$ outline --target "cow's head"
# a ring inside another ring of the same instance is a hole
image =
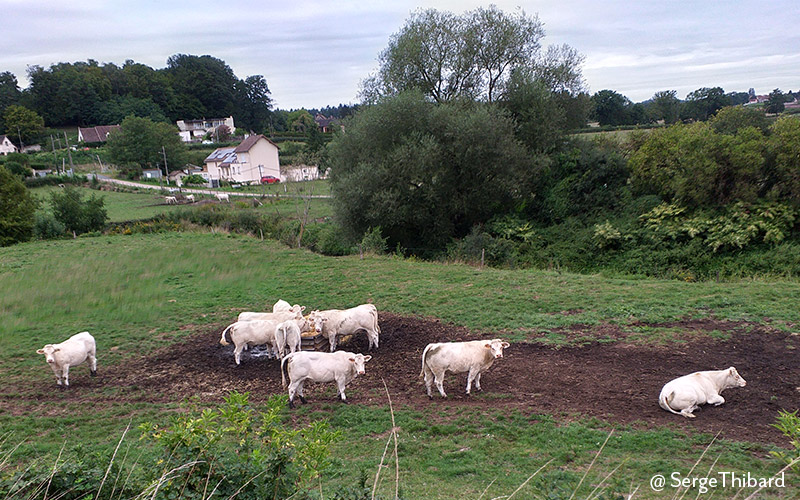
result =
[[[47,344],[42,348],[35,351],[39,354],[45,355],[46,361],[47,363],[52,365],[56,362],[55,358],[55,354],[60,349],[51,344]]]
[[[292,306],[290,310],[292,312],[299,313],[301,314],[306,308],[306,306],[301,306],[298,304],[296,304]]]
[[[314,327],[314,331],[319,334],[323,333],[324,324],[328,319],[318,314],[317,315],[309,316],[309,320],[313,323]]]
[[[503,358],[503,349],[508,347],[511,345],[507,342],[503,341],[500,339],[493,339],[486,342],[484,346],[486,349],[490,349],[492,354],[494,358]]]
[[[746,382],[739,374],[735,367],[731,367],[727,370],[728,372],[729,386],[732,387],[742,387],[746,386]]]
[[[365,374],[365,363],[372,359],[372,355],[364,355],[359,353],[354,355],[349,358],[349,361],[354,364],[354,367],[358,375],[362,375]]]

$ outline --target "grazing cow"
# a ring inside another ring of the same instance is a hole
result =
[[[723,370],[700,371],[674,379],[666,384],[662,389],[659,396],[659,404],[663,409],[688,418],[695,418],[693,411],[698,409],[700,405],[708,403],[717,406],[723,404],[726,400],[719,394],[724,390],[729,388],[746,386],[746,381],[742,378],[734,367]]]
[[[195,198],[193,194],[188,194],[190,195],[186,195],[185,199],[191,203],[193,203],[195,202]]]
[[[304,311],[307,307],[296,304],[292,307],[286,300],[279,299],[273,306],[273,313],[284,312],[290,312],[288,311],[296,312],[300,312]]]
[[[223,201],[230,202],[230,199],[228,194],[226,193],[218,193],[215,195],[219,202]]]
[[[287,388],[286,377],[288,377],[290,382],[288,386],[290,408],[294,407],[294,398],[296,394],[304,405],[307,401],[303,396],[303,386],[306,379],[315,382],[336,382],[341,401],[346,404],[345,386],[357,376],[365,373],[364,365],[372,358],[370,355],[356,354],[344,351],[330,353],[307,351],[299,351],[288,355],[281,361],[282,387]]]
[[[166,204],[177,204],[177,198],[174,196],[166,196],[165,198]]]
[[[288,347],[290,354],[300,350],[301,350],[301,329],[296,320],[289,320],[278,324],[276,327],[276,341],[282,358],[286,347]]]
[[[508,348],[510,344],[499,339],[462,342],[440,343],[432,343],[427,345],[422,354],[422,370],[420,374],[424,379],[428,395],[432,400],[431,386],[434,381],[442,397],[447,397],[443,387],[444,376],[446,371],[457,373],[468,372],[466,395],[470,394],[473,379],[477,390],[481,391],[480,380],[481,374],[491,367],[495,359],[503,357],[503,349]]]
[[[302,309],[292,310],[281,312],[243,312],[238,315],[237,321],[270,320],[275,320],[279,323],[287,320],[294,319],[298,320],[303,319]],[[305,328],[304,324],[301,328]]]
[[[46,362],[49,364],[55,375],[57,380],[57,384],[63,389],[69,387],[69,367],[81,364],[88,360],[91,376],[96,376],[96,346],[95,339],[87,332],[81,332],[58,344],[48,344],[35,352],[45,355]]]
[[[309,316],[309,322],[314,325],[315,332],[325,335],[329,342],[331,352],[335,351],[338,336],[352,334],[365,329],[369,342],[369,349],[378,348],[380,329],[378,322],[377,308],[371,304],[364,304],[345,310],[335,310],[313,311]]]

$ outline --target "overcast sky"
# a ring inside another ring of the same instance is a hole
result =
[[[0,70],[15,73],[22,89],[27,86],[26,66],[91,60],[122,65],[127,58],[157,69],[165,67],[167,58],[175,54],[210,55],[225,61],[239,78],[260,74],[266,78],[276,107],[286,109],[356,103],[359,82],[377,69],[377,56],[416,8],[433,8],[459,13],[492,3],[509,13],[519,6],[528,14],[537,14],[546,27],[545,45],[566,43],[587,57],[582,71],[591,93],[610,88],[639,103],[661,90],[676,90],[679,98],[698,88],[720,86],[727,92],[753,89],[761,95],[775,89],[800,91],[800,0],[755,1],[583,0],[540,1],[534,0],[479,2],[469,0],[443,1],[361,0],[219,1],[144,1],[86,0],[74,1],[0,0]]]

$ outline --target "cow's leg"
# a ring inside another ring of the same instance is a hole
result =
[[[445,373],[443,370],[442,372],[433,374],[435,375],[435,383],[442,397],[446,398],[447,396],[443,388],[443,381]]]
[[[432,391],[431,391],[434,378],[432,371],[426,365],[423,370],[425,384],[428,397],[432,400]]]
[[[707,399],[707,404],[712,404],[716,406],[722,405],[725,401],[725,400],[721,395],[717,394]]]
[[[53,371],[57,381],[58,386],[62,389],[64,388],[63,386],[62,373],[61,369],[57,368],[53,365]]]
[[[328,338],[330,346],[330,352],[334,352],[337,344],[336,335],[329,335],[329,338]]]
[[[90,375],[94,378],[97,374],[97,362],[96,357],[93,353],[88,356],[89,361]]]
[[[472,369],[470,369],[468,373],[466,390],[466,394],[470,396],[471,388],[473,381],[476,377],[476,370]]]
[[[482,391],[482,389],[480,383],[480,379],[482,374],[483,373],[479,371],[476,375],[474,379],[475,386],[477,391]]]
[[[288,388],[289,398],[289,408],[294,408],[294,398],[297,393],[299,388],[300,395],[302,392],[302,380],[296,381],[292,380],[290,383]],[[301,394],[300,398],[303,403],[304,401]]]
[[[304,380],[300,382],[298,390],[298,396],[302,404],[306,404],[307,402],[303,395],[304,388],[304,384],[305,378]]]
[[[63,382],[64,382],[63,386],[67,388],[69,387],[69,365],[67,364],[62,367],[62,372]]]
[[[338,386],[338,390],[341,400],[341,402],[346,404],[348,403],[346,399],[345,392],[345,388],[346,384],[344,379],[342,378],[341,378],[336,380],[337,386]]]
[[[240,344],[235,346],[234,353],[235,361],[236,365],[240,365],[241,355],[242,352],[246,344]]]

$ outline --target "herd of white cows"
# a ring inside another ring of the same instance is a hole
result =
[[[373,356],[343,351],[336,351],[337,337],[354,334],[362,330],[366,332],[370,349],[378,347],[380,331],[376,306],[369,303],[343,310],[314,310],[307,316],[302,316],[306,306],[292,305],[282,299],[274,304],[272,312],[241,312],[236,321],[223,330],[220,343],[224,345],[234,344],[234,360],[236,365],[240,365],[242,352],[250,346],[268,345],[271,353],[280,360],[282,384],[286,389],[288,377],[289,408],[293,408],[295,397],[306,403],[303,393],[304,382],[335,382],[341,401],[346,403],[345,388],[354,378],[365,373],[365,365]],[[459,342],[431,343],[422,352],[420,376],[424,381],[428,397],[432,398],[432,386],[434,382],[442,398],[447,398],[443,385],[446,372],[467,373],[466,395],[470,394],[473,381],[477,390],[481,391],[480,376],[491,367],[495,360],[503,357],[503,350],[511,345],[500,339]],[[725,401],[720,394],[725,389],[745,386],[746,382],[733,366],[725,370],[701,371],[677,378],[665,384],[660,393],[658,403],[664,410],[690,418],[695,418],[693,412],[703,404],[722,405]],[[96,376],[96,340],[87,332],[81,332],[58,344],[47,344],[36,352],[43,355],[56,376],[58,386],[63,389],[69,387],[69,368],[88,361],[91,375]],[[331,352],[301,351],[302,332],[313,331],[327,338]]]

